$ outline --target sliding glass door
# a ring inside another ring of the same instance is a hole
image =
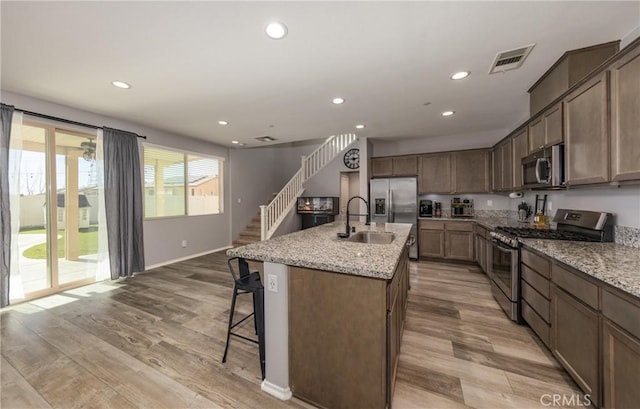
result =
[[[100,239],[107,234],[102,213],[102,177],[95,154],[99,148],[96,134],[60,129],[51,125],[25,122],[22,126],[21,141],[12,142],[12,149],[20,149],[19,155],[13,155],[19,162],[18,173],[10,176],[10,183],[19,188],[19,197],[11,197],[20,203],[12,203],[12,214],[14,209],[19,213],[19,217],[12,216],[12,230],[16,233],[12,239],[13,253],[11,268],[11,277],[19,277],[19,288],[12,288],[11,299],[29,299],[56,292],[66,288],[95,282],[97,278],[103,278],[99,271],[105,267],[103,263],[106,251],[106,239]],[[13,226],[16,220],[20,226]]]

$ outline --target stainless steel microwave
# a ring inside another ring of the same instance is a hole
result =
[[[526,188],[549,189],[557,189],[566,187],[564,153],[564,144],[559,144],[541,150],[522,159],[522,168],[523,186]]]

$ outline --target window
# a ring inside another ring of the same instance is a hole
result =
[[[194,215],[218,214],[222,212],[222,192],[221,185],[223,160],[148,145],[144,145],[144,175],[145,217],[149,218]]]

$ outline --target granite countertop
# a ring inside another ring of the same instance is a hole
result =
[[[613,243],[595,243],[557,240],[519,239],[523,244],[542,253],[636,297],[640,297],[640,249]]]
[[[471,218],[449,217],[420,217],[419,221],[445,221],[468,222],[474,222],[488,229],[492,230],[499,226],[520,227],[529,227],[530,222],[523,223],[509,217],[489,217],[478,216]]]
[[[237,256],[252,260],[256,260],[362,276],[385,279],[392,279],[396,264],[402,252],[410,232],[411,224],[397,223],[378,224],[374,226],[366,226],[358,221],[350,224],[356,227],[356,232],[363,230],[388,231],[396,234],[395,240],[389,244],[369,244],[349,242],[344,239],[337,239],[337,232],[344,232],[344,223],[334,222],[309,229],[303,230],[264,241],[250,244],[228,250],[226,254],[231,257]]]

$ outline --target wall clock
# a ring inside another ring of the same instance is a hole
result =
[[[344,156],[344,162],[345,166],[351,169],[358,169],[360,165],[359,149],[358,148],[354,148],[347,151]]]

